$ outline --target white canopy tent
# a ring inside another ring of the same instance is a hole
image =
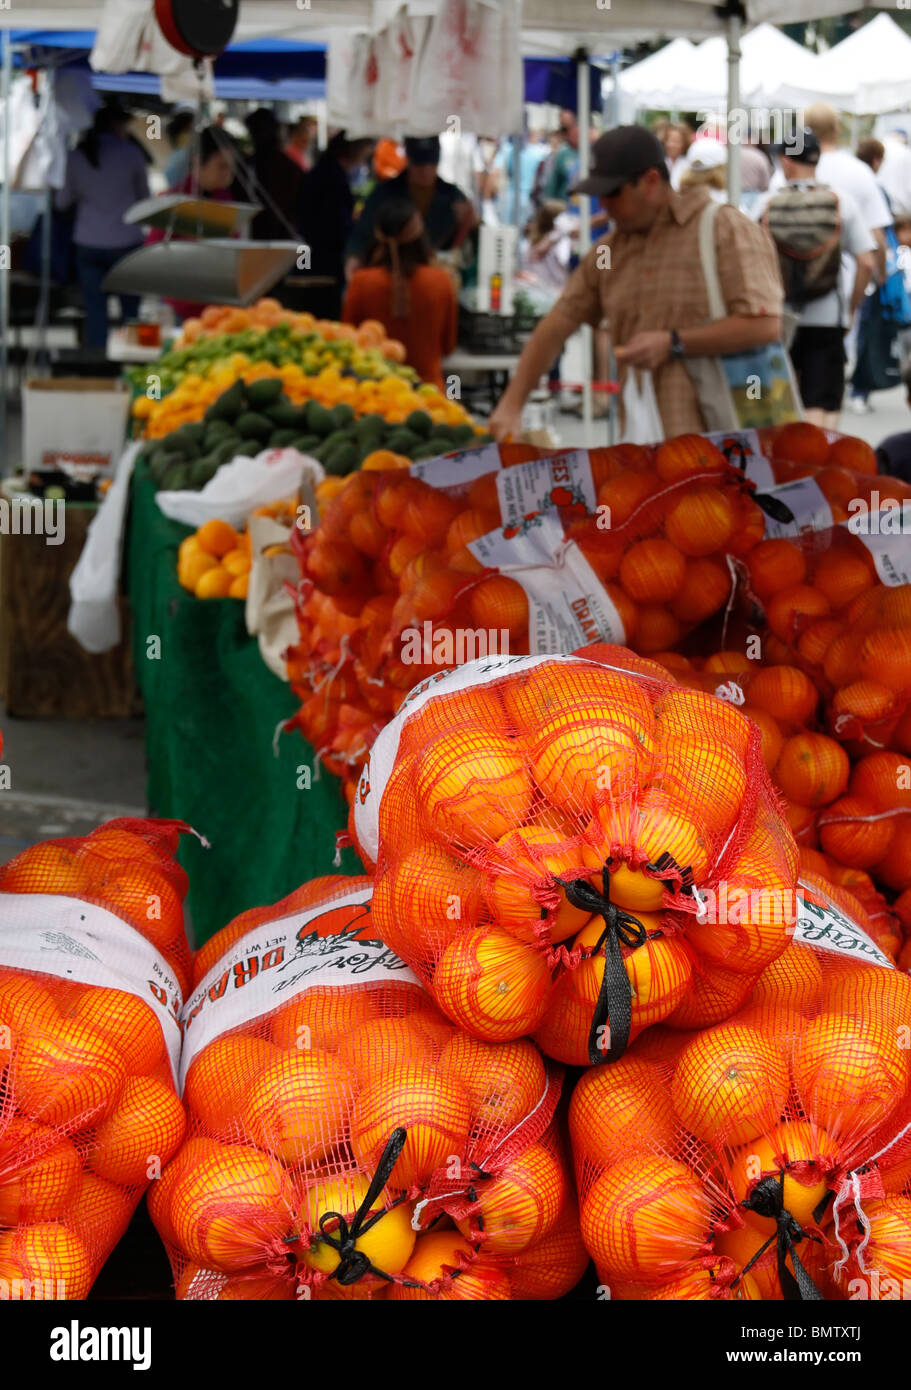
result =
[[[677,89],[687,81],[698,50],[687,38],[676,37],[663,47],[620,73],[618,83],[621,94],[633,101],[638,108],[676,109],[687,104],[677,101]]]
[[[911,107],[911,39],[887,13],[881,13],[818,58],[817,75],[822,90],[844,91],[849,94],[846,101],[834,102],[840,109],[859,115],[899,111]]]

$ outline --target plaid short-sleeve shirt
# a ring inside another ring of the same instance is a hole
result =
[[[710,320],[708,298],[699,255],[699,217],[710,196],[703,187],[673,194],[648,232],[614,233],[592,248],[574,273],[555,308],[569,321],[572,330],[585,322],[595,327],[605,322],[615,346],[622,346],[640,331],[683,329],[703,325]],[[777,254],[767,231],[730,205],[721,205],[714,222],[719,279],[728,314],[742,316],[779,315],[784,301]],[[705,428],[695,388],[683,362],[669,360],[654,375],[658,405],[667,436]],[[620,366],[621,385],[625,368]]]

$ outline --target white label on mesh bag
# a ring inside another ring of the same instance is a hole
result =
[[[410,475],[433,487],[441,489],[475,481],[478,477],[501,470],[501,464],[498,446],[492,443],[479,448],[451,452],[426,460],[412,463],[409,470]]]
[[[797,896],[799,904],[792,941],[833,952],[888,969],[894,968],[892,962],[864,931],[817,887],[812,887],[799,880]]]
[[[793,521],[778,521],[766,515],[765,538],[777,538],[797,536],[804,532],[828,529],[834,524],[831,508],[828,501],[813,478],[800,478],[769,489],[766,495],[783,503],[793,514]]]
[[[596,507],[596,492],[587,450],[575,450],[565,454],[550,456],[501,470],[496,481],[503,526],[508,526],[519,523],[534,514],[555,507],[566,507],[580,504],[591,514]]]
[[[871,554],[878,577],[884,586],[895,587],[911,583],[911,558],[906,535],[881,534],[876,524],[883,513],[874,513],[869,522],[872,534],[857,529],[849,523],[843,523],[863,544]]]
[[[599,641],[625,643],[625,633],[620,615],[599,579],[574,541],[564,542],[562,524],[556,512],[550,511],[520,522],[516,526],[495,530],[469,544],[468,548],[482,564],[497,568],[521,585],[529,601],[529,644],[534,655],[568,653],[588,643]]]
[[[214,1038],[265,1015],[317,985],[338,988],[366,982],[394,981],[419,986],[416,976],[384,943],[359,935],[366,930],[369,937],[371,888],[367,887],[254,928],[230,948],[190,996],[183,1011],[184,1044],[181,1059],[181,1092],[190,1063]],[[320,931],[334,934],[316,936],[317,925]]]
[[[533,656],[492,655],[486,658],[480,658],[424,679],[411,690],[394,718],[383,728],[371,747],[358,782],[354,808],[355,829],[358,842],[373,860],[377,859],[379,848],[378,812],[384,791],[395,766],[402,730],[406,720],[416,714],[429,700],[501,679],[506,675],[527,670],[548,661],[572,662],[577,659],[567,655]]]
[[[140,998],[150,1006],[160,1022],[172,1070],[176,1083],[180,1048],[179,1016],[182,1003],[180,988],[169,965],[142,934],[108,909],[63,895],[0,893],[0,965],[89,985],[117,989]]]

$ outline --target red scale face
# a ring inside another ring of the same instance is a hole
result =
[[[237,23],[240,0],[155,0],[156,19],[168,43],[178,51],[194,58],[214,57],[224,51],[232,37]]]

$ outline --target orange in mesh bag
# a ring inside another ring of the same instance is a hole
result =
[[[183,1069],[188,1139],[149,1195],[149,1210],[172,1259],[178,1299],[494,1299],[559,1297],[579,1280],[587,1262],[570,1185],[552,1120],[563,1080],[526,1039],[499,1048],[470,1039],[447,1022],[404,964],[375,936],[369,879],[339,877],[310,883],[278,904],[243,914],[207,946],[210,967],[185,1008]]]
[[[191,972],[181,910],[187,879],[175,860],[179,833],[190,828],[179,822],[121,819],[99,828],[86,837],[39,843],[0,868],[0,1298],[84,1299],[111,1250],[124,1232],[143,1190],[181,1144],[186,1120],[176,1091],[180,1004]]]
[[[731,705],[677,685],[664,669],[621,648],[600,644],[571,657],[490,658],[419,685],[377,740],[361,777],[353,821],[356,843],[365,860],[377,863],[373,914],[383,938],[415,969],[451,1020],[489,1042],[532,1034],[548,1054],[573,1065],[615,1059],[638,1033],[683,1009],[701,980],[717,971],[738,981],[726,1008],[733,1013],[761,969],[785,948],[798,855],[762,765],[759,734]],[[715,902],[724,884],[724,912]]]
[[[902,1042],[911,1021],[911,981],[894,970],[818,881],[808,882],[793,942],[761,974],[740,1012],[712,1027],[670,1035],[666,1029],[645,1035],[616,1066],[588,1071],[578,1083],[570,1105],[570,1128],[580,1196],[583,1238],[612,1297],[622,1299],[809,1299],[845,1297],[842,1271],[855,1239],[851,1216],[864,1200],[907,1180],[907,1168],[887,1173],[904,1144],[909,1116],[909,1050]]]

